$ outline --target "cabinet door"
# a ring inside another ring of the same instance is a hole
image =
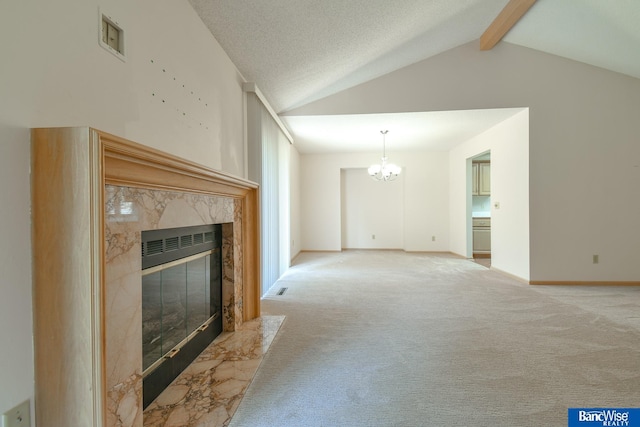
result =
[[[490,229],[473,229],[473,251],[479,253],[490,253],[491,249],[491,233]]]
[[[491,191],[490,180],[490,163],[479,163],[478,178],[479,183],[478,190],[478,195],[490,195]]]
[[[479,193],[479,188],[478,163],[472,163],[472,195],[478,195]]]

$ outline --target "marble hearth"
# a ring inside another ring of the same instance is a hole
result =
[[[266,315],[244,323],[234,333],[224,332],[209,345],[191,365],[168,386],[144,412],[144,427],[220,427],[228,425],[256,372],[284,320],[284,316],[274,316]]]

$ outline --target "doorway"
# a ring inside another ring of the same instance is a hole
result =
[[[471,158],[471,216],[470,221],[472,225],[472,252],[474,261],[475,261],[487,267],[491,266],[491,152],[487,151]]]

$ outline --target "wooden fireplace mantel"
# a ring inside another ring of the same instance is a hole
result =
[[[260,316],[259,190],[257,184],[88,127],[73,128],[44,128],[32,130],[32,219],[36,424],[41,427],[54,426],[105,426],[105,392],[104,388],[105,344],[104,292],[105,274],[105,185],[110,185],[195,193],[229,197],[241,203],[243,260],[242,265],[243,285],[242,320],[249,320]]]

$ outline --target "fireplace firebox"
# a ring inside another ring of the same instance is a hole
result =
[[[143,408],[147,407],[222,331],[222,233],[220,224],[142,231],[142,332],[143,364]]]

